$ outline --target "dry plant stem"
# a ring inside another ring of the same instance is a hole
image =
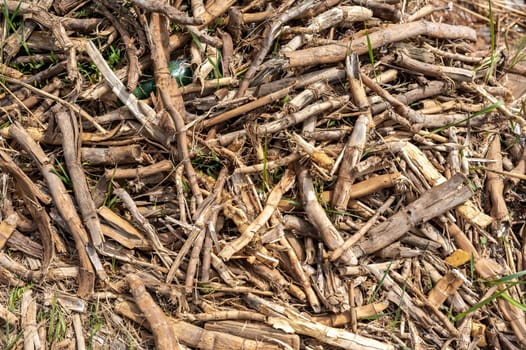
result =
[[[338,179],[333,193],[332,204],[335,209],[341,211],[345,211],[349,202],[352,184],[354,180],[353,176],[354,168],[361,158],[367,138],[369,127],[372,122],[372,117],[369,103],[366,96],[364,88],[360,79],[360,70],[358,56],[355,54],[346,57],[346,73],[348,78],[349,86],[355,104],[361,112],[354,126],[352,133],[343,151],[341,163],[339,167]],[[334,175],[335,168],[330,172]]]
[[[102,74],[114,93],[124,105],[126,105],[130,111],[141,124],[146,134],[154,140],[164,145],[168,145],[170,137],[157,125],[157,119],[155,111],[143,102],[138,100],[134,95],[129,93],[123,84],[111,69],[95,45],[90,41],[86,41],[86,50],[94,63]]]
[[[181,222],[186,223],[187,221],[186,207],[186,203],[183,185],[183,174],[184,168],[180,163],[176,168],[174,178],[175,176],[175,181],[176,191],[178,199],[179,214],[179,218]]]
[[[223,113],[217,116],[207,120],[202,123],[206,127],[210,127],[229,120],[233,118],[249,112],[255,109],[269,104],[280,99],[294,91],[293,87],[290,86],[283,89],[274,92],[270,94],[231,110]]]
[[[126,279],[136,303],[142,313],[147,320],[153,333],[157,349],[164,350],[169,350],[180,349],[178,342],[172,330],[168,319],[164,314],[162,310],[154,301],[150,295],[146,290],[144,285],[141,280],[137,275],[129,274]]]
[[[106,165],[115,166],[118,164],[139,164],[143,162],[141,151],[141,146],[138,144],[132,144],[132,145],[103,148],[99,147],[95,148],[83,147],[80,150],[81,161],[88,162],[91,166],[100,165]]]
[[[269,194],[264,208],[254,221],[249,224],[241,234],[239,237],[225,245],[219,253],[218,256],[226,261],[252,241],[254,236],[266,223],[277,208],[282,196],[294,185],[295,179],[295,175],[293,171],[288,168],[280,181]]]
[[[436,321],[432,319],[428,313],[423,311],[422,309],[416,306],[413,300],[393,279],[385,270],[374,265],[366,265],[365,267],[370,273],[374,275],[377,280],[383,282],[382,287],[383,288],[388,291],[387,297],[389,301],[397,305],[405,312],[413,318],[417,320],[425,327],[433,327],[433,329],[437,330]],[[450,335],[443,331],[441,331],[445,335]],[[388,264],[387,268],[389,268]]]
[[[523,147],[522,155],[521,155],[520,159],[510,173],[518,175],[516,176],[518,177],[512,177],[511,181],[516,186],[519,181],[519,179],[526,180],[526,174],[525,176],[526,170],[526,147]]]
[[[54,203],[61,215],[64,219],[74,239],[79,256],[80,263],[79,286],[78,292],[79,296],[86,296],[93,292],[95,277],[93,267],[90,261],[91,257],[94,266],[103,267],[97,255],[93,254],[88,255],[87,251],[90,240],[75,209],[73,202],[60,178],[55,175],[55,170],[50,161],[38,144],[33,141],[22,127],[18,123],[14,123],[9,128],[9,133],[34,160],[36,163],[49,188]],[[98,272],[103,272],[104,270],[97,269]],[[105,277],[105,274],[100,277]]]
[[[476,41],[476,31],[469,27],[424,21],[411,22],[413,23],[396,24],[389,26],[385,29],[370,33],[368,37],[369,39],[371,48],[375,49],[388,44],[416,37],[423,35],[435,38],[444,39],[464,39],[472,41]],[[340,45],[336,44],[305,49],[284,53],[289,60],[289,67],[297,67],[339,62],[344,60],[347,53],[348,46],[345,42]],[[353,41],[351,45],[351,52],[361,55],[367,53],[369,49],[366,35]]]
[[[186,241],[180,249],[167,275],[166,280],[167,283],[171,283],[183,259],[189,251],[195,241],[200,235],[204,235],[206,231],[206,224],[211,214],[212,205],[214,204],[214,199],[211,195],[202,203],[197,213],[197,217],[194,219],[194,223],[189,230]]]
[[[341,80],[345,78],[345,71],[337,67],[332,67],[304,74],[298,77],[285,78],[280,80],[261,85],[255,90],[256,96],[264,96],[285,87],[291,86],[296,89],[300,89],[318,82],[333,82]]]
[[[192,192],[195,198],[197,205],[200,205],[203,201],[202,193],[197,181],[197,175],[190,160],[190,154],[188,148],[189,146],[186,134],[186,130],[182,116],[172,105],[165,105],[165,106],[172,117],[174,118],[176,130],[177,148],[177,155],[184,167],[190,186]],[[166,91],[162,90],[160,91],[163,101],[168,99]],[[176,150],[172,148],[172,153]]]
[[[308,118],[325,112],[334,110],[343,106],[349,101],[349,97],[345,95],[335,98],[331,98],[326,101],[312,104],[297,112],[286,116],[286,117],[267,123],[259,125],[256,129],[256,133],[261,136],[272,134],[303,122],[308,119]]]
[[[76,342],[76,349],[79,350],[86,350],[85,341],[83,333],[83,325],[79,314],[75,312],[72,316],[73,321],[72,321],[75,334]]]
[[[124,45],[125,45],[128,59],[128,69],[127,86],[129,91],[133,91],[137,86],[138,81],[139,77],[139,64],[137,54],[137,50],[133,41],[129,34],[126,30],[121,24],[113,15],[108,9],[108,5],[107,0],[98,0],[100,9],[102,13],[112,24],[119,33]]]
[[[236,0],[217,0],[207,2],[206,11],[200,18],[205,22],[198,28],[203,28],[225,12],[234,4]],[[84,99],[93,100],[97,100],[108,91],[107,85],[103,83],[99,83],[89,89],[80,96]],[[187,33],[178,32],[170,37],[168,49],[169,53],[182,46],[190,40],[191,36]],[[117,71],[116,72],[118,79],[125,79],[127,68],[124,68]],[[147,59],[139,61],[142,69],[146,68],[151,64],[150,60]]]
[[[431,304],[436,308],[440,307],[444,303],[448,297],[455,295],[462,284],[463,280],[455,273],[451,271],[449,271],[437,282],[433,288],[429,293],[427,298]]]
[[[424,75],[440,79],[451,79],[455,81],[466,82],[471,82],[475,77],[475,71],[456,67],[443,66],[422,62],[410,57],[401,50],[396,52],[395,64],[406,69],[411,72],[424,74]]]
[[[24,350],[36,350],[41,349],[41,345],[40,340],[38,336],[36,319],[37,313],[37,309],[36,302],[32,296],[32,291],[27,289],[22,295],[21,306],[22,322],[22,327],[24,331]]]
[[[210,311],[198,314],[191,314],[185,315],[185,318],[191,321],[203,321],[207,322],[210,321],[233,320],[248,320],[253,321],[264,322],[266,317],[264,315],[252,312],[253,311],[231,310],[225,310],[221,311],[210,312]]]
[[[207,231],[203,229],[195,240],[193,246],[189,259],[185,279],[185,289],[186,293],[191,293],[193,290],[194,280],[197,269],[200,259],[199,259]],[[221,193],[225,184],[226,180],[226,170],[224,167],[220,172],[215,183],[213,192],[205,201],[206,206],[211,210],[213,205],[221,203]],[[217,213],[217,209],[213,211]]]
[[[23,265],[15,261],[8,256],[4,253],[0,252],[0,265],[3,269],[1,270],[7,270],[17,275],[18,279],[21,279],[28,282],[40,282],[43,276],[39,271],[34,271],[30,270]],[[24,286],[25,284],[16,282],[13,284],[20,286]]]
[[[365,85],[384,99],[389,103],[390,103],[396,112],[397,113],[417,125],[422,123],[424,119],[422,115],[401,102],[363,73],[360,73],[360,76]]]
[[[324,94],[328,92],[329,87],[324,81],[319,81],[312,84],[307,85],[306,89],[297,95],[290,101],[285,106],[283,110],[274,114],[272,120],[278,120],[284,118],[289,113],[294,113],[298,111],[314,101]],[[227,145],[234,141],[234,140],[247,134],[247,129],[244,129],[236,131],[223,135],[219,135],[218,138],[222,145]],[[291,88],[298,88],[299,86],[295,85]],[[291,90],[286,90],[288,95]],[[279,91],[275,93],[281,94]]]
[[[48,9],[39,4],[16,1],[5,1],[0,4],[0,8],[19,15],[26,15],[39,24],[48,29],[52,33],[57,45],[67,53],[68,58],[67,62],[68,78],[75,80],[78,74],[78,70],[76,68],[76,50],[73,43],[68,36],[64,27],[62,24],[61,18],[50,13]]]
[[[334,166],[334,160],[330,157],[320,148],[314,146],[310,143],[303,139],[302,137],[295,133],[293,133],[291,138],[299,149],[308,155],[312,161],[318,165],[322,168],[329,170]],[[302,131],[305,132],[305,126]]]
[[[402,14],[400,10],[392,4],[384,3],[379,1],[369,0],[353,0],[352,2],[357,5],[365,6],[373,11],[374,16],[383,19],[394,22],[399,22],[402,18]]]
[[[278,168],[289,164],[301,158],[301,154],[295,152],[286,156],[274,161],[269,161],[265,164],[261,163],[262,164],[257,164],[250,166],[237,167],[234,171],[235,174],[245,174],[262,172],[265,168],[268,171],[273,170]]]
[[[217,237],[216,226],[220,211],[222,208],[222,206],[218,205],[212,208],[212,213],[207,225],[207,232],[206,230],[202,251],[201,267],[200,282],[207,282],[210,280],[211,258],[211,254],[213,250],[215,243],[218,248],[219,244]]]
[[[166,159],[150,165],[136,168],[119,169],[121,168],[113,169],[106,169],[104,173],[105,178],[109,180],[128,179],[143,178],[157,174],[165,172],[169,172],[173,171],[173,163],[169,160]]]
[[[292,247],[286,238],[282,237],[280,240],[280,243],[284,248],[291,265],[290,268],[293,270],[305,292],[307,299],[312,308],[315,313],[319,313],[321,311],[321,307],[318,299],[311,285],[310,281],[309,276],[306,275],[300,262]]]
[[[406,106],[416,101],[430,97],[438,95],[447,91],[450,87],[447,82],[441,81],[432,81],[427,83],[424,87],[420,87],[410,91],[404,94],[393,96],[399,101]],[[374,116],[388,109],[391,105],[389,102],[383,102],[371,106],[371,111]]]
[[[322,324],[333,327],[339,327],[347,325],[352,322],[353,317],[357,320],[361,319],[365,319],[376,315],[380,315],[383,311],[389,307],[389,303],[387,301],[383,301],[355,307],[338,314],[332,314],[312,317],[313,320]],[[349,286],[349,290],[351,289]]]
[[[152,12],[161,13],[165,15],[173,21],[178,24],[183,24],[198,25],[203,24],[203,20],[199,18],[192,18],[187,16],[183,13],[174,7],[167,3],[160,0],[132,0],[133,3],[139,7]]]
[[[526,346],[526,323],[524,311],[519,308],[515,305],[502,298],[498,298],[498,306],[505,319],[509,321],[515,334],[522,345],[522,346]],[[487,280],[492,280],[501,276],[506,272],[501,265],[494,260],[488,259],[480,259],[475,262],[475,268],[478,274],[483,278]],[[496,287],[499,291],[507,287],[504,284],[500,284]]]
[[[276,328],[289,331],[293,331],[297,334],[307,335],[327,344],[340,347],[346,349],[365,350],[378,349],[395,349],[392,345],[384,343],[349,332],[343,329],[329,327],[314,321],[290,307],[280,305],[264,299],[252,294],[248,294],[245,298],[248,303],[254,308],[268,316],[266,323]]]
[[[168,104],[169,105],[183,116],[185,112],[184,102],[177,83],[174,79],[171,79],[168,64],[169,53],[167,51],[164,44],[168,36],[167,29],[168,25],[166,17],[155,13],[151,15],[151,37],[149,37],[151,49],[151,54],[154,67],[154,73],[157,90],[163,92],[167,92],[168,99],[165,101],[164,96],[162,101],[166,109]],[[167,123],[168,127],[173,127],[172,125],[175,121],[176,116],[172,115],[173,119],[171,123]]]
[[[208,93],[212,93],[220,87],[234,87],[239,84],[239,80],[235,77],[221,77],[223,78],[210,79],[189,84],[185,86],[179,87],[179,89],[182,95],[194,93],[200,93],[205,96]]]
[[[514,168],[514,172],[501,171],[493,169],[488,168],[486,167],[482,167],[482,169],[487,171],[493,173],[506,177],[510,178],[511,180],[515,180],[518,182],[519,180],[523,180],[526,181],[526,175],[520,174],[521,173],[516,173]]]
[[[511,121],[516,122],[520,126],[521,130],[523,136],[526,135],[526,120],[517,113],[511,112],[504,104],[500,104],[497,108],[503,115]],[[467,84],[468,88],[475,91],[486,99],[491,103],[494,104],[499,101],[487,91],[484,87],[473,84],[475,83],[471,83]]]
[[[460,174],[456,174],[450,180],[435,187],[422,194],[419,198],[395,214],[387,220],[369,230],[366,240],[358,243],[355,247],[351,248],[354,256],[359,257],[373,253],[385,247],[394,242],[404,235],[408,230],[433,218],[441,215],[463,203],[471,197],[473,193],[468,186],[462,186],[464,180],[464,176]]]
[[[73,186],[75,198],[80,209],[80,212],[87,230],[90,234],[91,240],[96,249],[100,249],[104,241],[99,219],[97,213],[87,182],[85,174],[80,162],[80,129],[77,122],[72,113],[64,111],[56,110],[55,117],[63,137],[63,144],[64,156],[71,181]]]
[[[353,22],[362,22],[371,18],[373,14],[369,9],[359,6],[337,6],[326,11],[311,19],[309,24],[306,29],[308,31],[312,33],[312,34],[308,34],[297,35],[281,48],[281,52],[293,51],[299,49],[305,42],[312,38],[312,35],[332,27],[336,26],[342,22],[346,24],[350,24]]]
[[[160,241],[155,228],[139,211],[136,204],[131,197],[128,192],[127,192],[121,188],[114,189],[114,194],[120,198],[124,205],[130,212],[135,221],[136,221],[145,232],[149,239],[152,246],[159,257],[166,267],[168,267],[172,264],[172,260],[169,255],[167,250]]]
[[[152,56],[155,69],[154,71],[157,85],[164,107],[168,112],[172,120],[169,124],[175,127],[177,146],[177,151],[176,156],[183,164],[188,179],[190,183],[190,187],[198,205],[202,204],[203,198],[197,180],[197,176],[190,160],[189,147],[186,133],[186,129],[183,117],[185,113],[184,102],[175,79],[171,79],[168,67],[168,59],[169,53],[162,49],[164,47],[162,38],[168,36],[166,23],[164,17],[158,14],[152,14],[153,29]]]
[[[240,97],[244,96],[256,72],[258,67],[262,64],[267,54],[272,49],[272,44],[280,32],[283,25],[295,18],[298,17],[314,6],[314,1],[308,0],[297,6],[287,10],[271,21],[265,31],[265,37],[260,49],[246,72],[235,97]]]
[[[345,241],[343,245],[334,250],[330,255],[330,260],[334,262],[348,249],[362,238],[376,222],[380,216],[386,211],[395,200],[395,196],[388,197],[388,199],[376,212],[367,222],[366,224],[362,226],[359,230]]]
[[[489,195],[491,202],[491,215],[499,224],[505,221],[509,221],[508,209],[503,195],[504,189],[504,183],[501,175],[500,175],[491,171],[486,174],[487,179],[486,182],[486,188],[489,193]],[[500,138],[499,134],[495,134],[489,145],[489,147],[486,158],[494,161],[487,164],[487,168],[498,171],[502,171],[502,155],[501,151]]]
[[[380,191],[384,189],[391,188],[397,185],[402,183],[407,180],[401,173],[395,172],[397,173],[390,173],[379,175],[357,183],[354,182],[352,190],[350,194],[350,199],[357,199]],[[324,200],[328,202],[330,199],[333,191],[326,191],[322,194]]]
[[[5,307],[2,305],[0,305],[0,320],[2,320],[11,327],[17,327],[19,324],[19,320],[17,316],[11,312]]]
[[[344,243],[344,241],[341,235],[327,216],[324,209],[318,202],[311,177],[307,168],[296,161],[296,169],[299,188],[302,200],[308,219],[318,231],[322,240],[330,250],[334,250]],[[346,264],[356,264],[357,261],[354,258],[349,252],[344,252],[341,257],[342,262]]]

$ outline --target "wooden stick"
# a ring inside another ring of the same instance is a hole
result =
[[[466,39],[472,41],[476,40],[476,31],[472,28],[464,26],[452,25],[440,23],[434,23],[426,21],[415,22],[391,25],[384,29],[359,38],[353,41],[351,45],[351,51],[359,55],[366,54],[369,50],[369,46],[373,49],[392,43],[423,35],[436,38],[445,39]],[[311,48],[290,52],[286,52],[285,55],[289,60],[289,67],[298,67],[340,62],[344,60],[347,53],[347,42],[340,45],[336,44]]]

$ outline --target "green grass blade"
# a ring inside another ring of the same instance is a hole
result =
[[[495,285],[507,283],[511,282],[516,279],[518,279],[526,275],[526,270],[523,270],[516,273],[506,276],[503,277],[496,280],[488,281],[489,285]]]
[[[391,261],[383,275],[373,293],[369,299],[367,303],[367,304],[371,304],[375,299],[385,280],[385,279],[388,275],[389,274],[392,263],[392,261]]]
[[[523,304],[514,299],[507,294],[506,293],[502,293],[501,296],[502,298],[523,311],[526,311],[526,305]]]
[[[489,106],[477,112],[458,122],[446,125],[431,131],[430,134],[435,134],[447,129],[451,127],[460,125],[465,122],[470,120],[481,115],[492,112],[493,111],[502,105],[504,103],[501,101],[497,101]]]

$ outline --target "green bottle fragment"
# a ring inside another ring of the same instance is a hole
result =
[[[183,86],[187,85],[191,83],[193,78],[193,72],[190,64],[187,60],[181,59],[175,59],[177,60],[170,61],[168,65],[169,66],[170,76],[176,80],[179,86]],[[138,99],[143,99],[148,98],[155,89],[156,88],[154,79],[150,79],[142,83],[133,91],[133,95]]]

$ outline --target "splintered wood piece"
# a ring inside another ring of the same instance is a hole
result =
[[[326,344],[341,347],[347,349],[365,350],[366,349],[394,349],[394,346],[341,329],[327,326],[312,320],[288,306],[283,306],[256,296],[252,294],[248,294],[245,298],[252,307],[268,316],[266,323],[275,328],[280,329],[288,333],[295,333],[310,336]]]
[[[269,342],[286,344],[291,349],[300,350],[300,337],[295,334],[287,334],[283,332],[280,332],[262,323],[234,321],[219,321],[217,322],[207,322],[204,327],[207,330],[227,333],[254,340],[261,340]]]
[[[0,250],[3,250],[4,247],[11,236],[15,231],[17,223],[17,215],[15,214],[11,214],[4,220],[0,221]]]
[[[436,168],[419,148],[412,144],[407,142],[401,142],[403,143],[393,144],[393,150],[398,149],[412,161],[415,166],[421,173],[429,183],[432,186],[436,186],[446,181],[446,179]],[[484,213],[471,201],[467,201],[455,209],[460,215],[471,223],[484,228],[490,224],[493,220],[492,218]]]
[[[108,225],[101,224],[101,228],[103,235],[112,239],[116,241],[123,246],[128,249],[151,249],[151,246],[148,242],[142,235],[138,236],[129,231],[122,230],[122,228],[118,229]],[[140,232],[136,230],[135,232]]]
[[[292,135],[292,139],[297,145],[299,149],[308,154],[312,161],[319,165],[322,168],[329,170],[334,166],[334,160],[330,157],[321,149],[316,148],[311,144],[304,140],[299,134],[293,133]]]
[[[387,220],[369,230],[365,240],[358,243],[351,250],[354,256],[359,257],[372,253],[385,247],[394,242],[407,232],[411,228],[423,223],[435,217],[439,216],[460,205],[474,195],[469,186],[463,186],[464,176],[459,173],[447,181],[431,189],[424,193],[416,200],[392,216]]]
[[[462,285],[463,279],[458,276],[457,273],[449,272],[445,275],[439,280],[435,286],[429,293],[427,297],[429,301],[434,307],[439,308],[444,302],[447,298],[455,294],[458,289]]]

